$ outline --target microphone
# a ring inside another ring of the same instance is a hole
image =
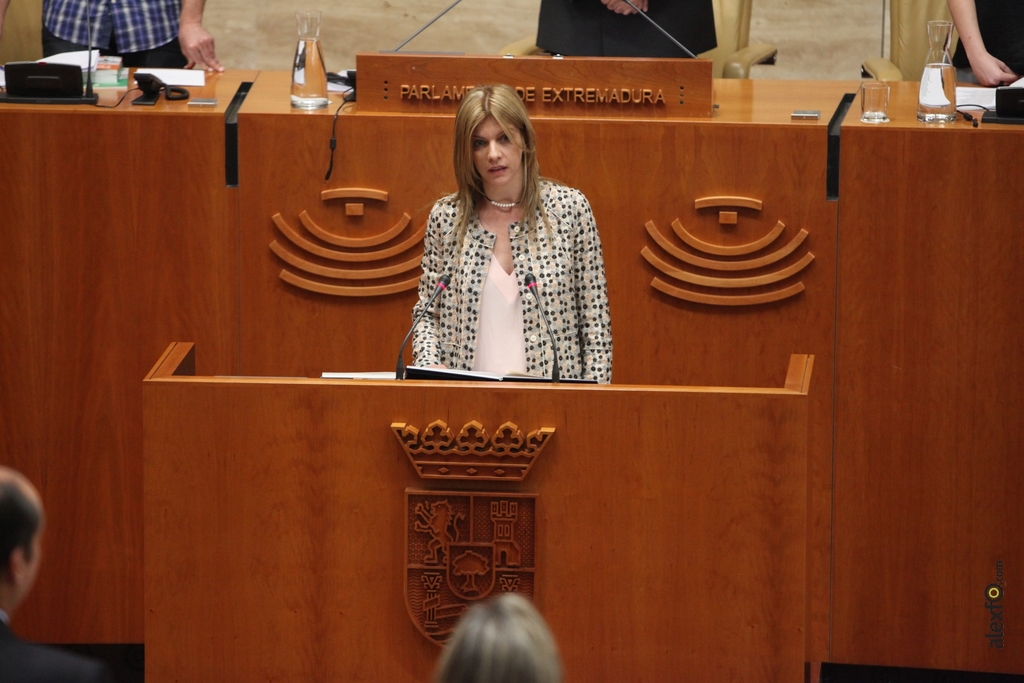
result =
[[[405,373],[405,366],[403,356],[404,350],[416,327],[427,311],[442,292],[446,291],[450,283],[450,276],[446,274],[440,277],[433,293],[415,320],[412,326],[403,341],[398,354],[396,365],[396,380],[400,380],[404,379]]]
[[[537,302],[540,313],[548,333],[551,345],[553,359],[552,382],[559,383],[559,367],[555,339],[552,333],[551,327],[545,313],[542,300],[538,288],[538,284],[535,277],[532,272],[524,275],[524,282],[527,288],[531,291]]]
[[[93,94],[92,71],[92,62],[93,40],[92,25],[91,4],[91,0],[87,0],[86,4],[87,10],[87,67],[85,93],[83,97],[83,102],[95,104],[98,102],[98,95]]]
[[[408,43],[439,19],[461,2],[463,0],[456,0],[440,13],[424,25],[412,35],[396,47],[392,52],[397,52]]]
[[[631,0],[623,0],[641,16],[646,20],[691,58],[697,58],[695,54],[693,53],[645,13],[638,8]]]

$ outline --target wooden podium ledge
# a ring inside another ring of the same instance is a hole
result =
[[[564,389],[599,391],[608,389],[650,391],[682,391],[728,393],[751,393],[808,394],[815,357],[811,354],[791,354],[785,382],[783,388],[761,387],[730,387],[631,385],[559,385]],[[144,381],[172,380],[176,378],[195,377],[195,345],[191,342],[172,342],[167,348],[146,376]],[[282,381],[302,383],[316,383],[357,382],[365,380],[327,380],[316,378],[244,378],[248,381],[278,383]],[[204,377],[203,380],[233,382],[243,378],[227,377]],[[552,385],[514,384],[518,388],[529,387],[552,388]],[[446,385],[463,384],[479,387],[479,382],[445,382]],[[490,387],[497,388],[503,385],[495,383]],[[371,380],[377,384],[388,380]]]

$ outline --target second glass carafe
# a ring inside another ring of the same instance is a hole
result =
[[[293,65],[291,95],[291,107],[301,109],[312,110],[324,108],[328,106],[326,69],[324,64],[319,36],[321,17],[321,11],[296,11],[298,39]]]
[[[917,117],[919,121],[929,123],[948,123],[956,120],[956,87],[955,72],[949,52],[952,35],[953,24],[948,21],[935,20],[927,22],[929,48],[920,84]]]

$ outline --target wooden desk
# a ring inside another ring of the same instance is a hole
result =
[[[887,665],[1024,673],[1024,639],[1013,615],[1024,613],[1024,596],[1011,588],[1024,562],[1024,468],[1021,464],[1024,369],[1021,365],[1019,300],[1024,287],[1024,240],[1020,228],[1024,205],[1019,167],[1024,154],[1024,128],[983,124],[978,130],[962,119],[952,125],[931,127],[916,122],[916,83],[893,84],[890,124],[871,126],[848,116],[842,135],[836,374],[833,661]],[[1001,603],[1006,635],[1001,649],[990,647],[993,612],[986,605],[986,589],[999,575],[1011,586]]]
[[[161,103],[153,107],[132,107],[127,101],[114,111],[84,106],[0,105],[0,204],[3,247],[0,251],[3,342],[0,346],[0,460],[24,472],[39,488],[48,513],[43,564],[37,585],[13,622],[20,635],[49,642],[141,642],[143,637],[142,548],[141,378],[169,338],[188,336],[209,345],[203,372],[230,372],[238,368],[237,191],[224,186],[224,110],[241,81],[254,79],[255,72],[235,72],[211,77],[202,95],[218,97],[217,112],[189,109],[185,103]]]
[[[151,683],[185,680],[368,680],[401,683],[428,680],[440,650],[416,629],[406,610],[406,489],[536,493],[534,595],[558,642],[568,681],[658,680],[684,672],[695,680],[803,680],[807,394],[813,359],[794,356],[783,388],[597,387],[415,382],[189,377],[191,345],[172,345],[145,381],[146,680]],[[474,419],[491,432],[508,420],[524,430],[554,428],[554,433],[523,482],[420,481],[389,426],[396,421],[422,428],[439,418],[457,430]]]

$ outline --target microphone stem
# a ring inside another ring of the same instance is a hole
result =
[[[450,283],[450,278],[446,275],[441,277],[433,293],[419,314],[414,321],[412,326],[403,340],[402,344],[399,351],[396,363],[396,380],[403,380],[405,377],[404,350],[415,330],[417,326],[431,306],[441,293],[445,291]]]
[[[439,14],[432,19],[412,35],[394,49],[394,52],[397,52],[408,43],[416,37],[458,4],[463,0],[456,0]]]
[[[87,10],[87,63],[85,99],[91,99],[93,95],[92,72],[92,60],[93,40],[92,27],[91,0],[87,0],[86,4]]]
[[[555,340],[551,327],[546,315],[536,279],[532,273],[528,273],[525,278],[526,286],[533,294],[537,303],[539,312],[541,316],[548,334],[553,358],[552,369],[552,383],[559,383],[559,369],[557,351]]]
[[[693,53],[646,14],[642,11],[630,0],[625,0],[626,3],[635,10],[641,16],[678,47],[687,55],[691,58],[697,58],[695,54]]]

